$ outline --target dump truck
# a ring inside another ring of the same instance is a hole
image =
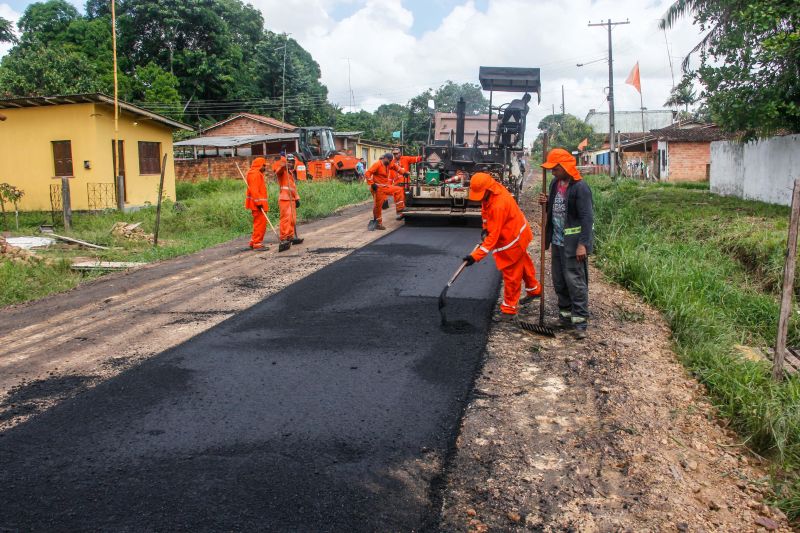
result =
[[[467,200],[470,174],[480,171],[487,172],[503,185],[518,199],[521,192],[524,176],[521,159],[524,149],[526,118],[532,93],[537,93],[537,103],[541,98],[540,70],[536,68],[494,67],[480,66],[479,73],[480,86],[489,93],[489,112],[484,131],[464,132],[466,102],[462,99],[458,102],[456,112],[456,126],[447,139],[437,139],[430,132],[428,142],[422,149],[422,160],[406,186],[405,196],[406,200],[405,217],[410,220],[422,216],[465,217],[480,217],[480,203]],[[525,93],[523,97],[499,106],[492,106],[494,91]]]

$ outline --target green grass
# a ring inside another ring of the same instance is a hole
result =
[[[113,247],[108,251],[91,251],[84,249],[47,251],[40,254],[55,259],[54,264],[32,266],[15,264],[0,259],[0,306],[27,301],[72,288],[88,276],[70,271],[65,261],[77,256],[113,261],[134,261],[151,262],[191,253],[210,246],[249,234],[252,227],[252,217],[244,207],[244,184],[239,180],[220,180],[195,184],[178,183],[176,193],[181,209],[176,209],[175,202],[165,201],[162,207],[161,222],[158,249],[148,244],[115,238],[109,232],[116,221],[142,222],[142,229],[151,234],[154,230],[156,209],[152,206],[129,214],[110,211],[95,213],[74,213],[73,228],[69,233],[57,227],[56,232],[93,243]],[[371,197],[366,185],[329,182],[298,182],[301,205],[298,211],[298,220],[308,220],[327,216],[339,208],[366,200]],[[13,212],[8,219],[10,235],[35,235],[40,224],[51,222],[50,212],[20,213],[20,230],[14,229]],[[269,183],[270,219],[278,225],[277,185]]]
[[[592,178],[596,214],[597,264],[610,278],[639,293],[650,303],[661,310],[671,325],[677,351],[688,368],[706,385],[722,415],[728,418],[752,450],[773,460],[773,479],[779,504],[791,519],[800,518],[800,485],[797,474],[800,463],[800,381],[793,377],[781,383],[772,382],[767,362],[752,362],[739,356],[734,347],[737,343],[764,348],[774,345],[779,311],[779,293],[788,227],[788,208],[718,196],[694,185],[645,184],[638,182]],[[795,312],[789,330],[789,345],[800,345],[800,327]]]

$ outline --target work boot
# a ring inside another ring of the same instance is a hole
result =
[[[581,340],[586,339],[588,335],[586,326],[581,326],[583,327],[576,327],[573,333],[574,338],[577,340]]]
[[[375,226],[376,231],[377,230],[386,230],[386,227],[379,223]]]
[[[252,246],[251,249],[255,252],[261,252],[268,251],[269,249],[269,247],[265,246]]]
[[[558,321],[550,324],[551,327],[561,329],[569,329],[573,327],[572,317],[570,311],[560,311]]]
[[[301,244],[305,241],[304,240],[303,238],[297,238],[297,237],[291,240],[291,244],[295,245],[300,244]]]
[[[404,214],[402,213],[398,213],[395,220],[400,221],[404,219]]]
[[[588,323],[585,317],[572,316],[571,321],[574,328],[573,336],[578,340],[586,339],[587,335]]]
[[[528,294],[519,300],[519,304],[522,308],[534,302],[538,302],[541,298],[541,293],[537,294],[532,295]]]
[[[495,317],[494,321],[501,323],[515,323],[519,320],[516,314],[510,314],[501,312],[499,316]]]
[[[292,242],[289,240],[284,240],[279,243],[278,253],[279,252],[283,252],[288,250],[291,248]]]

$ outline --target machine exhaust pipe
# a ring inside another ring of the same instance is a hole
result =
[[[466,102],[462,96],[457,103],[456,110],[457,117],[456,130],[456,136],[455,141],[456,145],[464,145],[464,130],[465,124],[466,106]]]

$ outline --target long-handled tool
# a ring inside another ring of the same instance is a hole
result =
[[[259,208],[264,216],[269,225],[271,229],[280,242],[280,238],[276,229],[270,220],[263,208],[259,206]],[[234,163],[243,181],[247,184],[246,178],[241,170],[238,165],[238,163]]]
[[[439,297],[438,306],[441,318],[442,326],[447,325],[447,320],[445,308],[446,308],[446,296],[449,289],[467,266],[467,262],[465,259],[454,273],[442,291]],[[479,245],[476,245],[471,253],[477,249]]]
[[[540,311],[538,324],[534,324],[529,322],[520,321],[520,327],[533,333],[551,337],[555,337],[555,331],[550,327],[544,325],[545,305],[545,293],[544,280],[546,248],[545,238],[547,219],[547,213],[546,206],[542,206],[540,248],[540,275],[542,282],[542,287],[540,299]],[[547,194],[547,170],[542,168],[542,193]],[[546,159],[547,153],[547,141],[548,133],[546,129],[543,136],[543,159]]]

